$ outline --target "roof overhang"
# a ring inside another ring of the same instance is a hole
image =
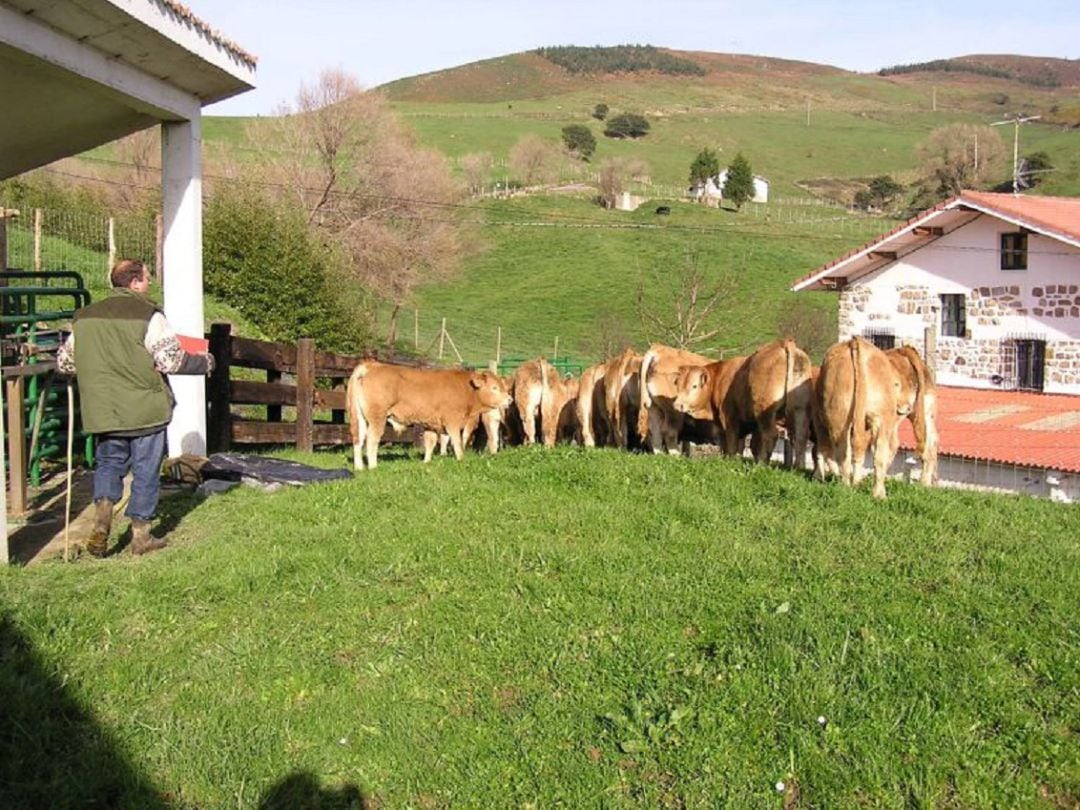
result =
[[[1043,235],[1079,248],[1080,241],[1077,237],[1043,225],[1031,219],[1008,212],[971,196],[966,192],[923,212],[895,229],[827,264],[792,285],[791,291],[822,290],[839,291],[854,282],[887,266],[913,252],[984,215],[991,216],[1018,228]]]
[[[4,102],[4,115],[0,117],[0,178],[15,175],[164,121],[195,120],[203,106],[254,88],[255,59],[221,38],[178,4],[165,0],[0,0],[0,97]]]

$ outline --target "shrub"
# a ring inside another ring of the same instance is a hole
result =
[[[650,129],[649,122],[642,115],[631,113],[624,113],[610,119],[605,127],[604,134],[609,137],[620,138],[636,138],[644,136]]]
[[[567,150],[587,161],[595,151],[596,145],[596,140],[590,129],[583,125],[576,124],[567,126],[562,129],[562,138]]]
[[[600,103],[595,106],[591,115],[598,120],[603,121],[606,117],[610,109],[608,105],[603,103]]]
[[[249,188],[220,188],[209,200],[205,208],[203,233],[205,290],[231,305],[255,322],[271,340],[292,342],[301,337],[313,338],[320,349],[338,352],[358,352],[370,339],[370,309],[345,281],[339,258],[319,242],[300,211],[266,198]]]

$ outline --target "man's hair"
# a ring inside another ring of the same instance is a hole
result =
[[[128,288],[133,282],[142,278],[143,274],[146,270],[144,263],[140,260],[132,259],[122,259],[117,262],[112,269],[110,275],[111,284],[115,288]]]

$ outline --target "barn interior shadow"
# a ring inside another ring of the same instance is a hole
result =
[[[0,806],[10,808],[60,808],[64,807],[165,809],[170,805],[135,764],[129,761],[87,708],[53,674],[27,640],[6,616],[0,616],[0,789]]]
[[[339,810],[365,810],[372,805],[372,799],[354,784],[349,783],[339,788],[322,788],[318,780],[311,772],[297,771],[284,778],[270,789],[263,797],[259,805],[259,810]]]

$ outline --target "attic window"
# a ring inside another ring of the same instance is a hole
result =
[[[1002,270],[1027,270],[1027,233],[1023,232],[1001,233],[1001,262],[1000,266]]]

